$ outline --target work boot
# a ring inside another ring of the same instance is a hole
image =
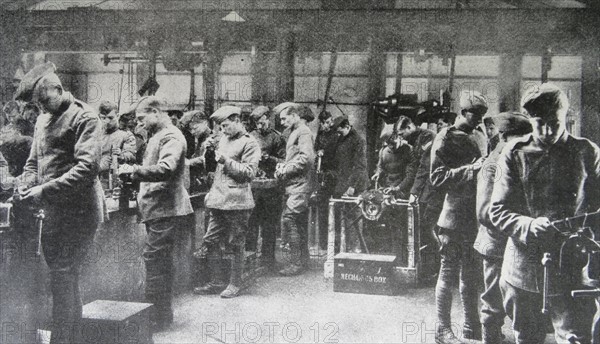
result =
[[[436,343],[437,344],[465,344],[464,342],[460,340],[456,337],[451,329],[452,328],[443,327],[439,327],[436,331],[435,339]]]
[[[463,327],[463,338],[465,339],[481,341],[482,339],[482,328],[481,324],[478,322],[476,323],[465,323]]]
[[[229,284],[225,290],[220,294],[221,298],[234,298],[239,296],[243,282],[242,277],[244,261],[244,246],[238,246],[234,247],[233,258],[231,261],[231,267],[230,280]]]
[[[202,286],[194,288],[193,293],[199,295],[209,295],[218,294],[222,292],[226,287],[225,278],[225,272],[222,265],[223,261],[220,259],[208,259],[211,272],[211,279],[209,282]]]
[[[484,344],[499,344],[502,342],[503,338],[502,332],[500,326],[492,325],[483,325],[482,328],[482,339]]]
[[[463,327],[463,338],[466,339],[477,340],[481,340],[481,324],[479,323],[465,323]]]
[[[302,274],[305,270],[304,266],[299,265],[291,264],[290,265],[283,269],[279,271],[280,275],[289,277],[290,276],[294,276]]]

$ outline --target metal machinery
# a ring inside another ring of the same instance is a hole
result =
[[[417,282],[419,266],[419,252],[420,242],[418,226],[419,208],[417,204],[411,204],[407,200],[395,199],[393,195],[385,194],[380,190],[369,190],[357,197],[345,197],[338,199],[332,197],[329,201],[329,212],[327,258],[324,268],[324,276],[331,279],[334,275],[334,257],[338,247],[340,253],[347,252],[346,238],[349,230],[356,230],[365,254],[371,253],[363,235],[366,221],[374,223],[380,220],[384,211],[406,212],[406,223],[393,224],[390,229],[394,240],[394,254],[398,259],[398,264],[395,268],[396,283],[413,285]],[[339,239],[336,235],[336,230],[339,225]]]
[[[600,211],[563,219],[551,222],[556,232],[556,236],[562,241],[557,258],[550,253],[546,251],[541,262],[544,267],[543,298],[542,313],[547,314],[552,306],[549,298],[552,284],[560,281],[569,280],[590,289],[571,290],[572,297],[595,297],[597,310],[593,319],[592,332],[592,343],[600,344],[600,242],[598,238],[598,230],[585,225],[589,217],[597,219]],[[551,276],[550,267],[558,268],[558,276]],[[550,276],[558,278],[554,282]]]

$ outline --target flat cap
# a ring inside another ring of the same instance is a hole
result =
[[[218,124],[222,122],[232,115],[241,115],[242,111],[241,107],[227,105],[220,108],[213,113],[209,118],[213,120]]]
[[[542,116],[554,113],[563,109],[565,115],[569,106],[569,102],[567,96],[560,88],[553,84],[549,83],[543,83],[538,87],[532,88],[527,91],[522,98],[521,102],[521,106],[530,116]]]
[[[488,108],[488,103],[486,98],[480,93],[476,91],[468,91],[470,92],[465,92],[461,95],[460,102],[460,109],[472,112],[476,112],[482,114],[486,112]]]
[[[16,100],[31,101],[35,87],[39,81],[41,79],[45,76],[54,73],[56,70],[56,66],[51,62],[47,62],[36,66],[23,76],[15,94],[14,99]]]
[[[344,115],[342,115],[333,118],[333,123],[331,127],[331,129],[335,130],[341,125],[344,120],[349,121],[348,116]]]
[[[486,117],[491,119],[499,132],[521,134],[526,134],[532,132],[532,127],[529,121],[530,117],[524,114],[514,111],[516,112],[504,112],[494,115]]]
[[[257,106],[250,114],[250,118],[254,119],[252,120],[257,120],[261,118],[262,116],[267,115],[267,117],[268,117],[270,110],[267,106]]]
[[[279,114],[284,110],[288,108],[293,108],[299,112],[300,114],[301,108],[300,110],[301,105],[293,102],[284,102],[274,107],[273,110],[272,110],[274,114]]]

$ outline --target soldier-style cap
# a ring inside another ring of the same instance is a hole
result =
[[[273,110],[273,114],[280,114],[284,110],[288,108],[292,108],[298,113],[299,117],[309,122],[313,121],[315,117],[312,111],[306,106],[297,103],[289,102],[285,102],[276,106]]]
[[[504,112],[488,117],[492,120],[496,127],[498,131],[510,134],[524,134],[528,133],[532,131],[532,127],[529,121],[530,117],[519,112]]]
[[[545,83],[537,87],[529,89],[522,98],[521,103],[522,108],[532,117],[542,117],[550,114],[554,115],[556,113],[563,116],[566,115],[569,105],[568,99],[565,93],[555,85],[550,83]]]
[[[157,109],[161,111],[167,112],[170,108],[169,104],[165,99],[155,96],[145,96],[140,98],[137,102],[133,103],[132,106],[125,112],[134,112],[138,109],[141,104],[147,104],[149,107]]]
[[[57,67],[51,62],[47,62],[41,65],[37,65],[26,74],[23,77],[15,93],[14,100],[21,100],[28,102],[32,100],[33,92],[38,82],[44,77],[50,74],[55,73]]]
[[[483,114],[487,111],[488,107],[488,103],[485,97],[480,93],[476,91],[472,91],[468,92],[464,92],[461,96],[460,101],[460,108],[463,110],[476,113]]]
[[[298,111],[299,115],[301,111],[301,105],[296,103],[290,102],[284,102],[274,107],[272,111],[273,111],[273,113],[277,115],[281,113],[284,110],[291,107]]]
[[[215,121],[218,125],[219,124],[228,118],[232,115],[241,115],[242,111],[241,107],[227,105],[220,108],[213,113],[210,117],[210,119]]]
[[[266,106],[257,106],[250,114],[250,118],[254,120],[257,120],[261,118],[262,116],[267,115],[268,118],[269,116],[270,109]]]

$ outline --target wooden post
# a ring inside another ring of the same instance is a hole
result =
[[[368,46],[369,58],[368,66],[369,76],[369,92],[368,101],[374,101],[381,97],[385,96],[385,79],[386,61],[382,42],[374,38],[370,38]],[[366,150],[369,175],[371,175],[375,169],[378,159],[378,140],[381,128],[381,121],[372,107],[367,110],[366,141],[367,145]]]
[[[403,55],[401,51],[397,54],[396,61],[396,74],[395,89],[395,93],[401,93],[402,89],[403,66]]]
[[[523,55],[518,53],[513,53],[511,54],[502,54],[500,60],[499,87],[499,111],[502,112],[519,110],[520,106],[520,87],[522,63],[522,59]]]
[[[289,101],[294,101],[294,73],[295,51],[295,37],[294,32],[290,29],[286,29],[279,32],[277,46],[277,74],[276,79],[277,91],[277,95],[276,99],[278,103]]]
[[[581,124],[581,132],[582,136],[587,138],[596,143],[600,143],[600,133],[597,131],[600,126],[600,55],[597,49],[591,49],[583,53],[582,80],[582,95]]]
[[[251,101],[253,105],[266,105],[269,87],[268,82],[268,72],[265,54],[264,53],[263,45],[259,43],[252,46],[252,53],[251,60],[252,58],[251,75]]]

